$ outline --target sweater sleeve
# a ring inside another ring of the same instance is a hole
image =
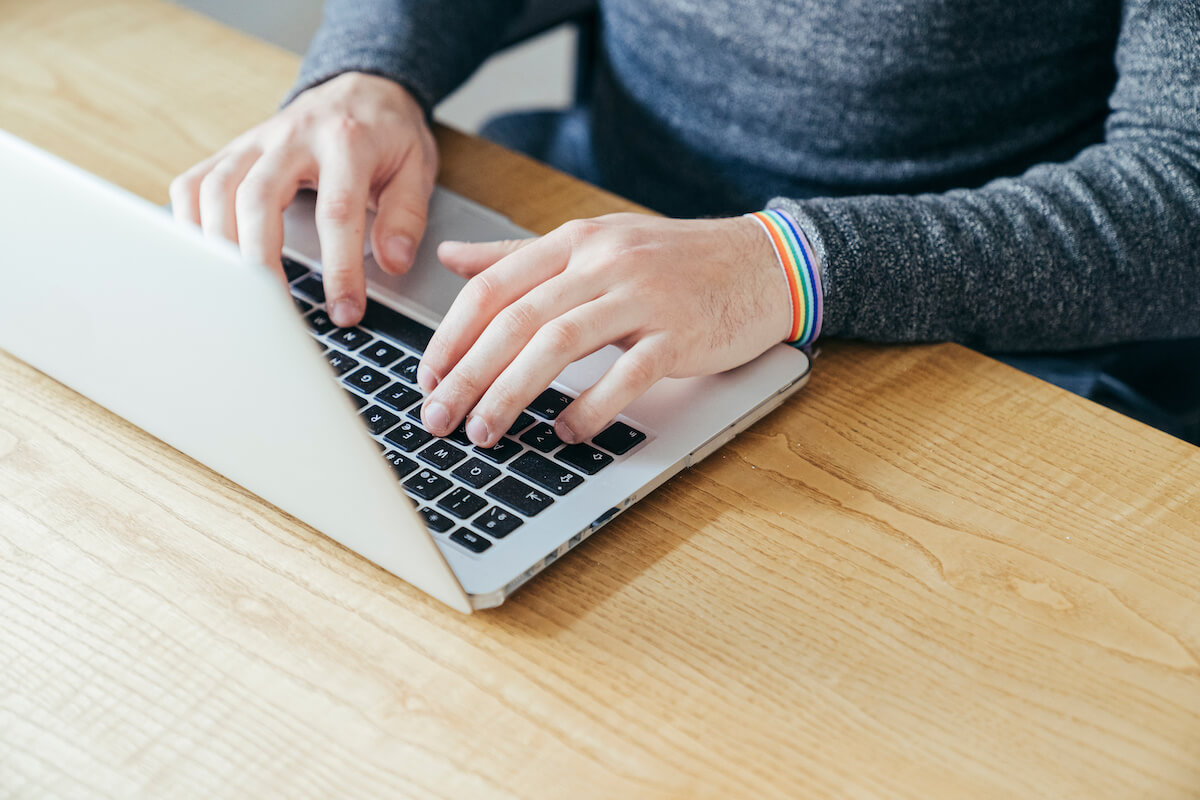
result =
[[[285,101],[290,102],[297,94],[344,72],[359,71],[388,77],[407,87],[427,111],[461,84],[499,44],[506,28],[522,8],[525,0],[327,0],[322,24],[308,50],[297,82]]]
[[[1076,348],[1125,341],[1200,336],[1200,45],[1200,4],[1167,0],[1124,0],[1116,57],[1118,80],[1111,95],[1104,142],[1084,150],[1069,162],[1040,165],[1015,178],[996,180],[978,189],[914,196],[875,196],[806,200],[775,199],[770,205],[787,211],[803,226],[822,264],[825,334],[885,341],[954,340],[983,350],[1043,350]]]

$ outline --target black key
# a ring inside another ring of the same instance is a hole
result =
[[[502,438],[492,448],[486,448],[474,447],[475,452],[496,463],[504,463],[522,450],[521,446],[512,439]]]
[[[346,394],[352,401],[357,409],[361,409],[367,405],[369,401],[353,392],[346,389]]]
[[[385,336],[419,353],[423,353],[433,333],[430,329],[373,300],[368,297],[365,314],[361,325],[379,335]]]
[[[409,357],[397,365],[391,368],[391,372],[403,380],[411,384],[417,384],[416,374],[420,363],[416,357]]]
[[[363,330],[356,328],[343,328],[339,329],[328,337],[331,341],[352,352],[357,350],[372,341],[372,337]]]
[[[544,453],[550,452],[563,444],[562,440],[557,437],[552,426],[544,422],[538,424],[531,428],[521,437],[521,441]]]
[[[544,418],[554,420],[566,407],[573,398],[557,390],[550,388],[541,393],[528,407],[530,411]]]
[[[430,507],[421,508],[419,513],[422,515],[428,528],[439,533],[444,533],[454,527],[454,521]]]
[[[556,459],[575,467],[589,475],[593,475],[613,462],[613,457],[585,444],[568,445],[556,454]]]
[[[322,335],[335,328],[335,326],[324,310],[317,310],[310,314],[305,318],[309,328],[313,332],[318,335]]]
[[[461,487],[457,487],[439,500],[438,506],[461,519],[468,519],[488,505],[483,498]]]
[[[357,361],[351,357],[335,350],[331,350],[324,355],[326,359],[333,368],[336,374],[340,376],[360,365]]]
[[[626,424],[618,421],[613,424],[592,439],[592,443],[617,455],[622,455],[646,439],[646,434],[633,428]]]
[[[460,528],[449,536],[450,539],[475,553],[482,553],[492,546],[492,543],[484,537],[474,532],[464,528]]]
[[[409,410],[407,416],[415,422],[423,426],[424,424],[421,414],[422,406],[418,405]]]
[[[515,436],[535,421],[532,416],[525,412],[521,412],[517,418],[507,431],[507,436]]]
[[[396,451],[387,451],[384,457],[395,473],[398,479],[402,479],[417,468],[418,464],[411,459]]]
[[[391,444],[406,452],[411,452],[424,445],[433,438],[429,433],[409,422],[404,422],[386,435],[385,440]]]
[[[310,299],[317,303],[324,303],[326,298],[322,281],[320,277],[315,275],[310,275],[294,285],[293,289],[301,293]]]
[[[565,495],[582,483],[583,477],[533,452],[525,452],[508,466],[513,472],[527,478],[557,495]]]
[[[432,444],[419,453],[418,457],[435,467],[442,470],[448,469],[466,457],[466,453],[451,444],[439,441]]]
[[[313,308],[313,305],[297,297],[293,297],[293,301],[296,307],[301,314],[305,314]]]
[[[478,489],[483,487],[500,475],[500,470],[486,463],[478,458],[472,458],[456,468],[452,474],[472,487]]]
[[[465,447],[469,447],[473,444],[467,435],[465,427],[465,419],[457,428],[445,437],[450,440]]]
[[[389,383],[389,379],[382,374],[368,367],[363,367],[343,379],[345,383],[352,386],[364,394],[372,394]]]
[[[395,426],[401,420],[397,416],[377,406],[372,406],[359,415],[366,423],[368,428],[373,435],[378,435]]]
[[[404,482],[403,486],[411,493],[425,500],[432,500],[453,486],[449,480],[427,469],[423,469]]]
[[[376,393],[375,398],[379,402],[398,411],[403,411],[421,400],[420,393],[397,382]]]
[[[285,256],[282,259],[282,265],[289,283],[309,273],[309,269],[303,265]]]
[[[377,341],[362,350],[357,354],[362,358],[380,367],[386,367],[394,362],[403,356],[403,351],[393,346],[380,341]]]
[[[505,477],[488,488],[486,494],[527,516],[535,516],[554,502],[552,498],[540,491],[512,477]]]
[[[493,505],[471,523],[474,527],[496,538],[504,538],[524,522],[514,514]]]

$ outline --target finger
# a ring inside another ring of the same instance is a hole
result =
[[[217,153],[192,166],[172,180],[169,189],[169,194],[174,218],[180,222],[190,223],[199,226],[201,221],[199,199],[200,186],[203,179],[224,154]]]
[[[434,186],[434,173],[420,156],[420,152],[415,147],[408,155],[395,175],[379,195],[377,212],[372,231],[372,249],[377,263],[389,274],[403,274],[412,267],[418,247],[426,229],[429,202]]]
[[[358,324],[365,310],[365,280],[363,272],[363,240],[369,189],[369,166],[360,158],[355,157],[352,151],[338,149],[321,160],[316,203],[316,225],[321,247],[324,285],[329,316],[339,326],[346,327]]]
[[[238,242],[235,205],[236,189],[248,171],[261,155],[261,149],[253,147],[229,154],[218,162],[202,179],[199,194],[201,225],[207,236],[224,238],[234,243]]]
[[[641,340],[621,356],[595,384],[576,398],[558,417],[555,424],[556,435],[565,442],[573,444],[589,439],[599,433],[628,405],[647,391],[659,380],[671,372],[670,349],[662,335]]]
[[[576,338],[582,335],[571,320],[556,320],[569,311],[594,299],[598,293],[597,287],[574,276],[559,275],[539,285],[498,313],[470,349],[428,396],[423,411],[423,418],[430,431],[438,435],[446,435],[454,429],[519,353],[549,324],[550,331],[542,338],[555,349],[562,348],[574,351]]]
[[[639,325],[636,308],[630,304],[614,301],[610,295],[573,308],[540,328],[530,341],[494,381],[469,415],[466,432],[475,444],[485,447],[493,446],[519,415],[569,364],[633,333]]]
[[[508,307],[536,286],[563,271],[570,257],[570,241],[565,237],[550,235],[539,239],[495,263],[493,267],[471,279],[455,300],[427,346],[417,376],[421,388],[428,394],[462,357],[499,312]]]
[[[490,267],[500,260],[536,240],[536,238],[505,240],[489,242],[473,243],[445,240],[438,248],[438,258],[448,269],[465,278],[470,278]]]
[[[284,242],[283,210],[295,195],[303,181],[315,172],[315,164],[308,150],[300,148],[277,148],[263,155],[250,169],[237,189],[235,204],[240,248],[245,258],[255,263],[265,264],[283,278],[281,255]]]

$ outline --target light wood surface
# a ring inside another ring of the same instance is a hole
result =
[[[889,348],[829,343],[807,390],[704,463],[670,482],[495,611],[462,617],[20,362],[0,352],[0,797],[895,798],[1200,798],[1200,451],[955,346]],[[272,111],[294,75],[295,58],[170,6],[149,0],[0,0],[0,125],[152,200],[163,203],[170,177]],[[444,182],[536,230],[629,205],[470,137],[443,131]]]

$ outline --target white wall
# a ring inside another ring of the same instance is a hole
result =
[[[485,120],[504,111],[526,108],[562,107],[569,104],[573,87],[574,30],[560,28],[494,57],[463,87],[437,108],[438,118],[464,130],[476,131]],[[303,52],[321,20],[321,0],[276,0],[272,2],[256,2],[252,0],[175,0],[258,37],[299,53]]]

